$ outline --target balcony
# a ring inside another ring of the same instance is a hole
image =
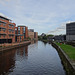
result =
[[[6,20],[0,19],[1,22],[6,23],[10,21]]]
[[[0,34],[0,39],[7,39],[7,35],[5,34]]]
[[[15,26],[14,25],[10,25],[9,23],[8,28],[9,29],[11,29],[15,30]]]
[[[15,31],[8,30],[8,34],[13,34],[14,36],[15,32]]]
[[[3,31],[1,28],[0,33],[1,34],[7,34],[7,30]]]
[[[0,27],[3,28],[7,28],[7,27],[6,23],[5,25],[1,24]]]
[[[8,36],[8,40],[10,37],[11,39],[16,37],[14,37],[14,34],[13,34],[9,34]]]

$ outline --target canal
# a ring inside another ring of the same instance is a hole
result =
[[[39,41],[34,43],[33,41],[33,44],[27,45],[27,46],[16,49],[11,50],[6,52],[1,53],[0,56],[0,75],[2,74],[3,75],[7,74],[8,75],[66,75],[66,73],[63,66],[61,62],[61,60],[58,54],[58,53],[55,48],[53,48],[50,44],[41,42],[42,41]]]

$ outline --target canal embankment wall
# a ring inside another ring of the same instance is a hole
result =
[[[24,41],[26,42],[15,43],[12,45],[13,44],[8,45],[10,46],[0,47],[0,53],[3,52],[13,49],[21,47],[26,45],[31,44],[31,41]]]
[[[56,50],[57,50],[60,57],[64,66],[65,70],[66,70],[68,75],[75,75],[75,65],[73,65],[72,61],[70,59],[62,49],[57,45],[53,42],[51,43],[54,48],[56,48]]]

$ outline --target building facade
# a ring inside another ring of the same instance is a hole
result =
[[[9,19],[5,17],[1,16],[0,17],[0,43],[11,43],[15,42],[15,28],[16,24],[11,22],[12,20]]]
[[[32,39],[31,40],[35,38],[38,38],[38,33],[33,31],[35,30],[33,29],[29,29],[29,31],[27,26],[23,26],[21,25],[17,27],[16,28],[16,24],[11,21],[13,20],[11,20],[6,17],[0,15],[0,44],[5,43],[11,43],[20,42],[28,39],[28,37]]]
[[[62,41],[66,41],[66,35],[58,35],[53,37],[55,41],[61,42]]]
[[[34,38],[34,29],[28,29],[28,36],[32,41]]]
[[[38,32],[34,32],[34,39],[37,40],[38,40]]]
[[[27,40],[28,36],[28,27],[25,26],[25,37]]]
[[[34,32],[34,29],[30,29],[27,31],[31,32]]]
[[[75,22],[71,22],[73,23],[67,23],[66,26],[66,40],[69,41],[75,41]]]
[[[24,39],[28,38],[28,27],[24,26],[19,26],[15,28],[15,36],[16,42],[20,42],[26,40]]]
[[[28,36],[32,41],[34,38],[34,32],[28,31]]]

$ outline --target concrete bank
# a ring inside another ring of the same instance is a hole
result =
[[[75,66],[70,59],[65,53],[59,46],[52,42],[53,43],[51,43],[53,47],[57,49],[58,52],[63,64],[66,71],[67,71],[67,75],[75,75]]]
[[[26,42],[15,43],[12,45],[7,46],[9,47],[2,47],[0,48],[0,52],[1,52],[4,51],[2,52],[13,49],[20,47],[27,45],[31,43],[31,41],[24,41]]]

